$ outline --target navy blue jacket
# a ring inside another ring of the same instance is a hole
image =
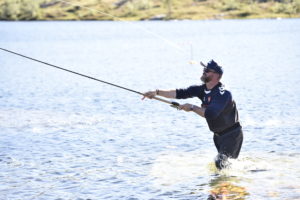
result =
[[[185,89],[176,89],[176,99],[184,99],[188,98],[197,97],[203,102],[201,106],[206,108],[205,113],[205,117],[208,124],[210,130],[215,133],[220,133],[227,129],[228,129],[239,123],[238,114],[235,102],[233,101],[231,93],[225,89],[222,83],[218,83],[215,87],[210,90],[207,89],[205,84],[201,85],[197,85],[191,86]]]

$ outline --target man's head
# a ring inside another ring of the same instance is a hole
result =
[[[201,77],[201,81],[204,81],[202,82],[207,83],[211,81],[216,81],[218,82],[221,78],[223,74],[223,70],[221,66],[220,66],[213,60],[212,60],[206,65],[204,65],[201,61],[201,65],[204,66],[203,73],[203,75]]]

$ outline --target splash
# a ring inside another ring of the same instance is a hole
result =
[[[229,159],[230,167],[220,170],[215,167],[213,160],[214,152],[165,152],[156,159],[152,167],[149,175],[151,178],[155,187],[158,188],[167,187],[169,191],[175,191],[178,186],[183,184],[193,188],[190,195],[195,196],[202,196],[206,199],[223,200],[232,200],[237,199],[241,200],[250,198],[253,199],[273,199],[271,198],[282,199],[287,193],[294,199],[300,197],[300,185],[298,184],[300,171],[295,169],[295,165],[299,164],[299,154],[274,154],[262,152],[246,152],[238,159]],[[290,170],[290,174],[285,173]]]

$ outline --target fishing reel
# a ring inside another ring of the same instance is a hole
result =
[[[176,102],[171,102],[171,105],[170,106],[177,109],[178,111],[179,109],[180,104]]]

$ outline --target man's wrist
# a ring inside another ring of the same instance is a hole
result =
[[[156,93],[155,91],[156,95],[159,95],[159,89],[156,89]]]
[[[190,111],[194,111],[195,107],[196,106],[192,105],[191,104]]]

